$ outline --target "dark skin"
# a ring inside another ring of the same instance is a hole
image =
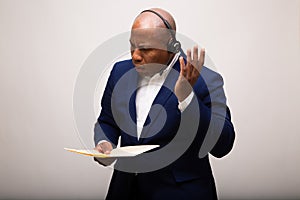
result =
[[[158,29],[150,28],[138,28],[132,30],[130,39],[131,49],[131,53],[132,61],[136,69],[140,76],[152,76],[160,71],[166,67],[169,61],[171,61],[174,55],[166,50],[167,42],[167,38],[169,34],[164,33]],[[163,33],[166,37],[160,37]]]
[[[140,76],[152,76],[164,69],[174,56],[174,53],[166,51],[166,46],[171,36],[161,19],[153,13],[146,12],[139,15],[135,20],[132,26],[130,40],[132,61],[136,69]],[[180,74],[175,85],[174,92],[180,102],[187,98],[192,91],[195,84],[200,74],[205,58],[205,51],[202,47],[199,54],[198,46],[195,46],[192,53],[190,49],[187,50],[187,62],[185,65],[183,57],[179,57],[180,65]],[[156,11],[166,19],[170,24],[173,30],[176,30],[176,26],[174,20],[170,14],[164,10],[158,8],[154,8],[150,10]],[[102,153],[109,154],[113,148],[110,142],[105,141],[94,148]]]

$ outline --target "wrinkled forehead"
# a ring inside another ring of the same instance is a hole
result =
[[[130,41],[136,43],[141,43],[141,42],[145,43],[156,44],[161,43],[166,44],[169,40],[171,36],[170,30],[165,28],[136,28],[131,30]]]

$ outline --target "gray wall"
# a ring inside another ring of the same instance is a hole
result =
[[[227,97],[232,113],[237,135],[235,146],[230,155],[220,160],[212,158],[212,163],[220,197],[229,199],[300,198],[300,142],[299,113],[300,92],[299,76],[300,18],[299,14],[300,2],[296,0],[276,0],[180,1],[110,1],[40,1],[36,0],[18,1],[0,0],[0,140],[0,198],[31,198],[102,199],[106,192],[112,169],[98,166],[91,158],[66,152],[62,147],[71,147],[84,148],[78,135],[74,121],[72,106],[74,85],[81,66],[95,48],[113,36],[129,30],[134,17],[143,9],[153,7],[161,7],[170,11],[176,18],[179,32],[186,35],[206,47],[207,52],[224,78]],[[94,121],[91,121],[91,130],[85,133],[92,138],[92,128]]]

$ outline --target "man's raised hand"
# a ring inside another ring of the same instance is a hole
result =
[[[180,60],[180,74],[176,83],[175,86],[174,90],[175,94],[180,102],[184,100],[192,91],[193,88],[192,88],[195,84],[200,75],[201,70],[204,64],[205,56],[205,49],[201,47],[200,54],[199,56],[198,53],[198,46],[194,46],[193,51],[193,57],[190,49],[187,50],[187,62],[185,65],[183,57],[180,57],[179,62]]]

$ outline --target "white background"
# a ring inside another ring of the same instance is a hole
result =
[[[161,7],[172,13],[177,22],[178,32],[192,38],[206,48],[208,54],[224,78],[226,92],[237,135],[233,151],[225,159],[211,159],[220,199],[300,198],[300,137],[299,118],[300,86],[299,82],[300,66],[299,60],[300,50],[300,2],[296,0],[236,0],[218,1],[214,0],[200,1],[142,1],[138,0],[126,1],[79,1],[75,0],[53,1],[36,0],[18,1],[0,0],[0,163],[0,198],[73,199],[102,199],[106,193],[112,170],[100,166],[93,162],[92,158],[66,152],[62,147],[84,147],[78,136],[73,118],[72,101],[74,85],[81,67],[92,51],[102,43],[115,35],[129,30],[133,20],[139,12],[146,8]],[[94,121],[91,121],[90,133],[92,142],[92,129]]]

